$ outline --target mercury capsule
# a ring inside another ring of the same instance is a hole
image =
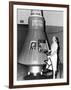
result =
[[[47,39],[45,31],[45,22],[44,18],[42,14],[42,11],[40,10],[31,10],[31,14],[28,19],[28,23],[29,27],[28,25],[28,30],[26,38],[24,42],[23,48],[18,60],[18,64],[19,63],[26,65],[32,65],[30,68],[30,72],[34,72],[34,68],[37,68],[36,72],[42,71],[41,70],[41,68],[37,66],[44,64],[43,63],[45,62],[43,61],[47,59],[46,53],[45,55],[42,51],[44,48],[44,50],[47,49],[48,51],[49,48]]]

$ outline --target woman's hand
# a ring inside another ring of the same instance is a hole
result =
[[[50,53],[51,53],[51,50],[47,51]]]

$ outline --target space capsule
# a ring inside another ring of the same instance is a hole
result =
[[[33,67],[29,67],[31,68],[30,71],[33,72],[34,71],[33,68],[36,66],[38,66],[44,63],[44,59],[45,61],[47,59],[47,55],[42,52],[44,50],[48,50],[49,48],[46,34],[45,29],[45,20],[43,16],[43,12],[40,10],[31,10],[31,14],[28,19],[28,30],[26,38],[24,42],[22,50],[19,57],[18,62],[19,63],[26,65],[30,65],[35,66]],[[39,66],[37,69],[37,72],[39,72],[41,68]]]

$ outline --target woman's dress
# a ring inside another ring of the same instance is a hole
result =
[[[51,56],[50,56],[52,63],[54,72],[55,71],[57,70],[57,52],[58,46],[57,42],[53,42],[51,46]]]

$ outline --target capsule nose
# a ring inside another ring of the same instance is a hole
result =
[[[31,15],[35,15],[42,16],[41,10],[31,10]]]

